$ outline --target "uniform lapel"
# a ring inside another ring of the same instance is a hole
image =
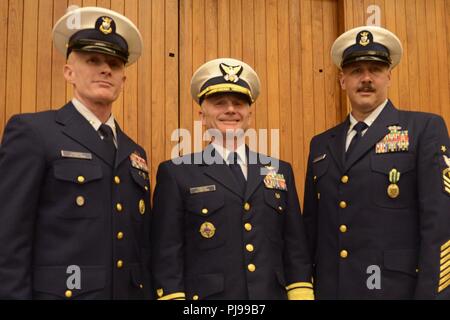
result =
[[[118,147],[115,166],[117,168],[125,159],[129,157],[132,152],[136,151],[136,144],[127,136],[123,133],[119,126],[117,122],[114,124],[116,125],[117,141]],[[144,155],[139,155],[142,156]]]
[[[247,160],[248,165],[247,186],[245,196],[246,202],[252,195],[261,183],[263,182],[265,175],[263,175],[261,169],[265,166],[261,162],[259,158],[259,154],[249,150],[247,146],[248,162]],[[269,162],[270,158],[267,158],[267,164],[271,164]],[[265,163],[266,161],[261,161]]]
[[[333,157],[338,165],[340,170],[343,171],[344,169],[344,159],[345,143],[349,125],[349,118],[347,117],[346,121],[340,124],[332,133],[329,141],[328,146],[331,152],[332,157]]]
[[[231,191],[237,195],[242,198],[244,196],[238,192],[239,188],[237,182],[234,177],[230,169],[222,158],[218,154],[216,158],[215,148],[210,143],[202,153],[203,165],[207,165],[204,174],[215,180]],[[216,160],[211,163],[208,161],[205,162],[205,160],[212,156]]]
[[[374,122],[369,128],[350,156],[346,164],[345,170],[347,170],[359,159],[378,142],[385,136],[389,133],[388,127],[395,124],[399,124],[398,114],[398,110],[394,108],[394,107],[389,100],[386,106]]]
[[[107,147],[103,142],[98,134],[92,126],[75,108],[71,102],[70,102],[57,112],[56,121],[64,126],[62,132],[88,149],[102,159],[111,166],[115,165],[109,159]]]

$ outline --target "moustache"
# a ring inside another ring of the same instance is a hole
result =
[[[357,90],[357,92],[375,92],[375,87],[374,89],[372,85],[364,85],[360,87]]]

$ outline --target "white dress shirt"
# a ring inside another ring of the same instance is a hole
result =
[[[212,144],[215,149],[228,165],[228,157],[230,153],[235,152],[238,154],[238,161],[237,161],[240,166],[246,180],[247,180],[248,168],[247,164],[246,151],[246,147],[244,143],[243,143],[239,146],[238,146],[236,150],[231,150],[231,151],[221,145],[212,142]]]
[[[388,100],[386,99],[384,102],[375,109],[373,111],[364,121],[366,123],[368,127],[364,130],[361,133],[363,137],[364,135],[368,129],[373,123],[377,118],[387,104]],[[346,143],[345,150],[347,151],[348,148],[353,138],[356,134],[356,131],[352,129],[358,122],[353,116],[350,112],[350,124],[349,129],[347,133]]]
[[[92,126],[96,131],[98,131],[102,123],[97,117],[94,113],[81,103],[78,99],[74,98],[73,97],[72,102],[76,109]],[[111,114],[109,118],[106,122],[105,124],[111,127],[114,137],[113,141],[117,149],[117,136],[114,116]]]

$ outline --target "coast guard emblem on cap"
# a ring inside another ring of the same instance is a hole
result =
[[[101,17],[102,21],[102,22],[99,28],[100,31],[105,34],[110,34],[113,30],[111,25],[113,21],[111,18],[107,17]]]
[[[225,80],[230,82],[234,82],[234,83],[238,82],[240,76],[243,70],[243,67],[239,65],[237,66],[230,66],[223,63],[220,64],[220,69],[223,75]]]
[[[357,43],[358,43],[363,46],[367,46],[369,44],[373,41],[373,37],[371,33],[367,31],[361,31],[357,36]]]

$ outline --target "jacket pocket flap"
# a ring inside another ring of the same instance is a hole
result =
[[[189,212],[198,215],[206,217],[210,215],[216,211],[224,206],[224,195],[217,192],[212,192],[193,195],[188,197],[186,201],[186,207]]]
[[[221,273],[217,273],[215,274],[206,274],[200,275],[196,277],[188,278],[186,280],[189,295],[198,295],[200,299],[204,298],[223,291],[224,289],[224,275]]]
[[[410,171],[415,168],[415,162],[414,155],[409,153],[388,153],[384,154],[378,154],[372,155],[371,160],[371,167],[373,171],[379,172],[389,176],[390,169],[391,170],[394,168],[398,170],[401,174]]]
[[[80,183],[80,181],[78,181],[78,177],[82,176],[84,179],[82,183],[88,183],[88,182],[100,179],[103,175],[101,166],[96,164],[87,162],[82,160],[61,160],[54,163],[54,174],[57,179],[71,182]]]
[[[265,202],[270,206],[281,213],[283,212],[283,211],[286,207],[286,191],[279,190],[273,189],[266,189],[265,188],[264,193]]]
[[[326,157],[321,160],[312,164],[313,170],[313,175],[317,177],[317,178],[320,177],[326,173],[329,165],[329,161],[328,157]]]
[[[388,250],[383,252],[384,260],[384,267],[388,270],[403,272],[409,274],[416,275],[416,270],[418,262],[417,252],[414,250]]]
[[[33,290],[36,291],[55,295],[64,298],[67,290],[71,290],[73,298],[88,292],[105,288],[105,272],[104,267],[87,266],[85,267],[81,266],[79,270],[79,281],[80,287],[79,289],[75,288],[74,289],[68,288],[68,284],[73,284],[77,282],[70,277],[76,277],[76,271],[67,273],[68,267],[54,266],[48,267],[35,267],[33,275]]]
[[[133,179],[137,184],[143,188],[148,187],[149,183],[149,177],[147,173],[131,167],[130,172]]]

